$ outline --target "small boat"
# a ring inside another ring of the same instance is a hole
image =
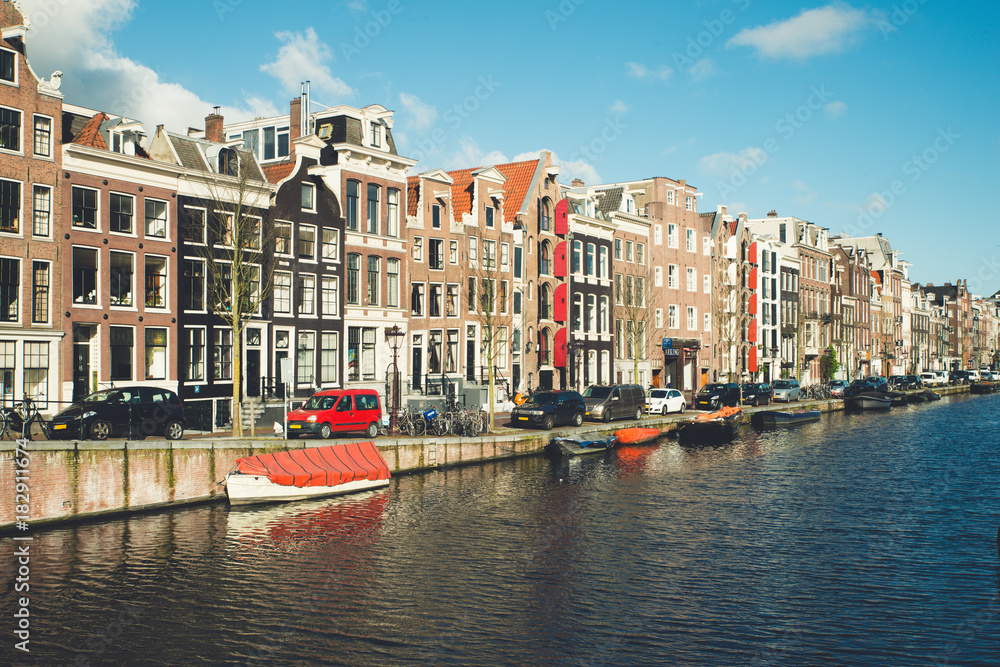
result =
[[[990,381],[976,381],[970,384],[970,392],[974,394],[985,394],[996,393],[998,389],[998,384]]]
[[[678,427],[678,436],[681,444],[708,444],[728,441],[734,436],[743,419],[743,413],[740,407],[727,407],[715,412],[700,415],[694,419],[684,423]]]
[[[754,413],[751,417],[751,424],[757,428],[764,427],[788,426],[811,422],[815,422],[820,420],[821,414],[820,410],[805,410],[803,411],[788,412],[780,411],[764,411]]]
[[[588,432],[571,436],[552,438],[549,445],[552,449],[566,456],[577,456],[604,453],[614,446],[616,439],[613,435],[607,436],[597,432]]]
[[[656,428],[640,427],[635,427],[618,430],[614,433],[615,437],[620,444],[627,445],[634,445],[646,443],[658,439],[662,434],[661,430]]]
[[[925,390],[922,392],[928,401],[937,401],[942,399],[941,395],[933,391],[929,390]]]
[[[862,392],[845,398],[845,406],[847,409],[860,411],[889,409],[892,405],[893,397],[885,392]]]
[[[226,490],[231,505],[298,500],[351,493],[387,486],[390,480],[390,471],[382,455],[372,441],[283,451],[240,458],[225,479]]]

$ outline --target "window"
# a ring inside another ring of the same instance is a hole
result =
[[[205,310],[204,296],[205,292],[205,265],[203,261],[197,260],[184,260],[182,265],[184,289],[184,308],[190,310]],[[114,273],[114,253],[112,253],[112,270]]]
[[[367,305],[377,306],[380,302],[380,280],[381,261],[379,256],[368,256],[367,261]]]
[[[543,198],[541,206],[540,226],[540,231],[549,231],[551,228],[551,218],[552,214],[551,207],[551,201],[547,198]]]
[[[629,262],[633,261],[633,241],[625,241],[625,261]]]
[[[167,259],[163,257],[151,256],[147,255],[145,259],[145,306],[152,308],[167,308],[166,290],[167,286]]]
[[[49,319],[50,263],[41,261],[33,261],[32,266],[32,323],[47,323]]]
[[[339,232],[335,229],[323,228],[321,231],[321,255],[323,260],[334,261],[339,260]]]
[[[605,296],[600,297],[599,314],[599,333],[610,333],[609,322],[609,315],[610,311],[609,306],[609,298]]]
[[[339,361],[339,334],[335,332],[330,333],[322,333],[320,340],[320,382],[325,384],[332,383],[337,383],[339,379],[338,367]]]
[[[589,276],[594,275],[594,264],[596,245],[589,242],[586,246],[584,269],[584,274]]]
[[[624,305],[623,288],[622,274],[615,274],[615,295],[616,305]]]
[[[636,248],[636,260],[637,264],[641,265],[645,265],[645,248],[643,243],[637,243]]]
[[[4,149],[19,152],[21,149],[21,112],[13,109],[0,107],[0,149]]]
[[[40,156],[49,157],[51,154],[51,135],[52,131],[51,124],[52,122],[50,118],[36,115],[34,118],[34,154]]]
[[[634,290],[634,277],[631,275],[627,275],[625,279],[625,288],[624,292],[625,296],[625,306],[630,307],[634,305],[633,297],[635,293]]]
[[[214,328],[213,355],[213,378],[219,380],[232,380],[232,329]]]
[[[302,210],[315,213],[316,209],[315,194],[316,190],[315,185],[311,183],[301,183],[301,206]]]
[[[603,278],[609,278],[608,259],[609,250],[607,246],[602,245],[599,249],[598,272],[596,277]]]
[[[97,284],[98,250],[90,248],[80,248],[74,247],[73,252],[73,304],[97,305]]]
[[[400,263],[398,259],[387,259],[387,291],[386,306],[395,308],[399,306],[399,271]]]
[[[485,222],[487,228],[494,228],[495,225],[494,220],[494,208],[488,205],[485,209]]]
[[[507,269],[509,266],[509,244],[505,243],[500,243],[500,263],[502,268]]]
[[[636,278],[636,305],[640,307],[645,307],[644,297],[645,299],[645,279],[640,276]]]
[[[300,274],[298,278],[298,315],[315,315],[315,276],[311,274]]]
[[[424,283],[413,283],[411,290],[411,315],[418,317],[422,317],[424,313]]]
[[[622,260],[622,243],[621,239],[616,238],[614,241],[614,260]]]
[[[658,329],[662,328],[663,324],[663,313],[662,309],[658,308],[655,311],[654,326]]]
[[[372,144],[373,147],[381,147],[381,126],[378,121],[371,122]]]
[[[359,192],[360,182],[353,180],[347,180],[347,186],[346,205],[345,209],[346,215],[346,228],[350,231],[358,231]]]
[[[16,233],[20,233],[21,189],[21,184],[14,181],[0,180],[0,232]]]
[[[273,297],[273,308],[275,313],[291,313],[291,290],[292,274],[288,272],[281,272],[279,271],[274,273]]]
[[[428,373],[441,373],[441,355],[442,331],[430,331],[428,339],[428,358],[427,369]]]
[[[657,246],[662,244],[662,227],[659,223],[654,226],[654,242]]]
[[[444,241],[441,239],[429,239],[429,253],[428,257],[430,269],[443,270],[444,268],[444,260],[443,249]]]
[[[379,201],[380,189],[378,185],[369,183],[367,187],[367,232],[371,234],[379,234]]]
[[[588,294],[586,298],[584,316],[584,321],[585,331],[593,333],[596,332],[597,322],[597,296],[593,294]]]
[[[351,253],[347,257],[347,268],[346,303],[354,305],[360,305],[360,255]]]
[[[478,261],[478,237],[469,237],[469,257],[470,263]]]
[[[274,225],[275,245],[275,253],[282,255],[291,255],[291,244],[292,226],[290,222],[276,221]]]
[[[412,255],[413,261],[418,262],[423,262],[423,237],[414,237],[412,249]]]
[[[183,239],[192,243],[205,243],[205,223],[206,213],[205,209],[189,208],[185,206],[184,213],[184,219],[181,226]]]
[[[688,292],[695,292],[697,289],[696,271],[694,268],[688,267],[686,271],[687,275],[686,286]]]
[[[678,289],[678,266],[672,264],[668,266],[668,285],[667,285],[669,289]]]
[[[515,289],[513,293],[513,301],[512,310],[513,314],[518,315],[522,314],[522,290]]]
[[[0,48],[0,79],[12,83],[17,83],[16,55],[15,51]]]
[[[691,211],[693,211],[693,197],[689,195],[685,197],[685,206],[686,210]]]
[[[689,252],[696,252],[696,234],[694,229],[686,229],[686,250]]]
[[[668,305],[668,329],[678,329],[678,307],[675,305]]]
[[[110,359],[111,365],[110,380],[124,380],[131,381],[133,377],[133,362],[134,330],[129,327],[110,326]]]
[[[311,260],[315,259],[316,226],[299,225],[298,248],[298,256],[300,259]]]
[[[298,333],[296,349],[296,380],[298,384],[314,384],[315,344],[315,332],[304,331]]]
[[[72,208],[73,226],[92,229],[96,229],[97,225],[97,191],[74,186],[72,189]]]
[[[468,280],[467,294],[468,308],[469,312],[476,312],[477,308],[476,298],[477,288],[477,281],[475,277],[469,277]]]
[[[548,241],[543,241],[541,245],[539,256],[539,273],[543,275],[549,275],[550,271],[550,247]]]
[[[709,274],[703,274],[703,292],[706,294],[711,294],[711,280]]]
[[[51,204],[51,197],[52,189],[46,186],[35,185],[33,189],[34,212],[33,215],[33,235],[47,238],[50,234]]]
[[[449,373],[453,373],[457,372],[458,344],[459,330],[447,330],[447,345],[445,361],[445,372]]]
[[[432,228],[437,229],[441,229],[441,206],[435,203],[432,207]]]
[[[708,332],[711,331],[711,314],[707,312],[703,314],[704,323],[703,321],[704,331]]]
[[[377,328],[364,328],[362,332],[362,354],[361,358],[362,364],[362,380],[374,380],[376,376],[375,361],[375,343]]]
[[[238,158],[235,150],[228,148],[223,148],[219,151],[218,160],[218,173],[220,174],[234,177],[238,175]]]
[[[166,379],[167,362],[166,358],[167,346],[167,330],[163,328],[146,328],[144,333],[145,337],[145,379],[160,380]]]
[[[582,241],[576,240],[572,242],[571,267],[570,272],[575,274],[580,273],[582,248],[583,246]]]
[[[330,276],[323,276],[321,279],[321,303],[322,315],[327,316],[335,316],[338,312],[338,303],[339,299],[338,278]]]
[[[133,233],[133,211],[134,203],[132,197],[126,195],[111,193],[110,198],[110,205],[111,209],[110,218],[110,231],[121,233]]]
[[[687,330],[696,330],[697,323],[696,322],[696,308],[688,306],[687,309]]]
[[[454,265],[458,263],[458,240],[449,240],[449,263]]]
[[[129,253],[110,251],[110,306],[132,306],[134,302],[133,298],[134,286],[134,256]]]
[[[442,285],[438,284],[430,284],[429,307],[429,311],[428,313],[430,317],[440,317],[442,312],[441,308],[442,304]]]
[[[513,264],[513,269],[514,277],[519,279],[522,278],[523,251],[521,247],[515,245],[514,249]]]
[[[496,241],[488,240],[483,240],[483,267],[489,269],[496,268],[497,264],[496,249]]]
[[[654,287],[662,287],[662,267],[656,266],[658,267],[654,267]]]
[[[779,241],[782,243],[786,243],[787,239],[786,224],[782,222],[779,226]]]
[[[703,256],[711,256],[711,242],[710,237],[706,236],[703,239]]]
[[[400,232],[399,229],[399,197],[400,191],[397,189],[387,188],[387,227],[386,234],[391,237],[398,237]]]
[[[508,309],[507,297],[508,293],[508,281],[503,280],[500,281],[499,302],[499,312],[502,314],[506,314]]]
[[[39,408],[47,408],[49,356],[49,344],[45,342],[26,342],[24,344],[24,393],[32,397]]]
[[[0,321],[9,322],[16,322],[19,318],[20,271],[20,260],[11,258],[0,258]]]
[[[167,237],[167,202],[145,199],[145,232],[147,236],[163,238]]]
[[[668,235],[668,247],[673,248],[678,248],[678,235],[677,233],[678,229],[676,224],[671,223],[667,225]]]
[[[205,364],[205,333],[204,329],[188,329],[187,363],[186,368],[186,380],[197,381],[204,380]]]

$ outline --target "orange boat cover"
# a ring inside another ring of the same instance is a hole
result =
[[[332,486],[365,479],[372,481],[390,478],[389,468],[379,451],[372,442],[342,444],[242,457],[236,461],[238,473],[265,476],[276,484],[299,487]]]

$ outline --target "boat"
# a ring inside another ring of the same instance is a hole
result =
[[[616,439],[614,435],[606,435],[596,432],[587,432],[571,436],[552,438],[549,445],[552,449],[566,456],[576,456],[597,454],[606,452],[614,446]]]
[[[925,390],[922,392],[928,401],[937,401],[942,399],[941,395],[931,390]]]
[[[998,384],[991,381],[976,381],[970,384],[970,392],[974,394],[985,394],[996,393],[998,389]]]
[[[892,396],[883,392],[862,392],[845,398],[845,407],[850,410],[857,410],[859,411],[889,409],[893,400]]]
[[[752,414],[751,419],[752,425],[756,427],[771,427],[797,425],[802,423],[815,422],[820,420],[821,414],[820,410],[804,410],[802,411],[789,412],[781,411],[763,411]]]
[[[616,431],[614,435],[619,444],[628,445],[635,445],[650,442],[659,438],[662,434],[661,430],[657,428],[641,427],[634,427],[632,428],[627,428]]]
[[[726,407],[718,411],[700,415],[694,419],[683,423],[678,428],[678,438],[682,444],[708,444],[727,441],[732,439],[743,420],[743,413],[740,407]]]
[[[390,469],[373,442],[360,442],[301,449],[249,456],[238,459],[233,469],[224,480],[230,505],[299,500],[352,493],[387,486],[390,480]]]

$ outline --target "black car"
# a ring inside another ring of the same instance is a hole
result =
[[[704,385],[695,397],[695,409],[706,410],[717,410],[724,406],[738,406],[740,403],[740,385],[736,383],[713,383]]]
[[[84,397],[56,415],[50,422],[50,431],[54,439],[91,438],[101,441],[115,435],[132,438],[161,435],[171,440],[180,439],[186,426],[182,402],[174,392],[156,387],[122,387],[100,391]]]
[[[585,401],[581,394],[575,391],[543,391],[532,394],[525,403],[514,408],[510,414],[511,424],[517,426],[540,426],[547,430],[561,424],[582,425],[586,406]]]
[[[756,406],[765,405],[769,405],[773,396],[773,390],[770,384],[766,383],[746,383],[742,385],[742,400],[743,404]]]

